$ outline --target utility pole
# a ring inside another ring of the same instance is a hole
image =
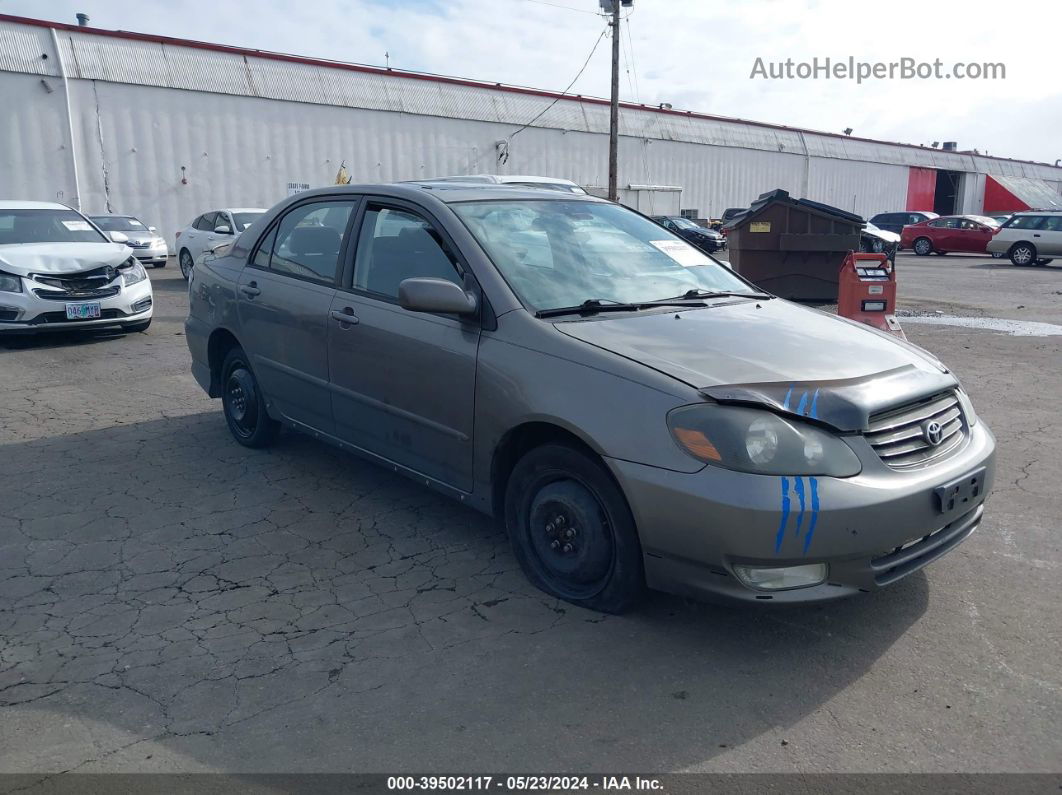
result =
[[[611,0],[612,22],[611,102],[610,115],[609,163],[608,199],[613,202],[618,201],[618,135],[619,111],[619,67],[620,45],[620,12],[621,4],[620,0]]]

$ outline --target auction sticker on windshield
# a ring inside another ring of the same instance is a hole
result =
[[[91,226],[87,221],[79,220],[63,220],[62,223],[69,231],[91,231]]]
[[[684,267],[702,266],[706,262],[703,255],[690,245],[681,241],[673,240],[652,240],[648,242]]]

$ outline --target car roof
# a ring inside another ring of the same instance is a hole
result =
[[[27,201],[23,200],[0,200],[0,209],[40,209],[63,210],[71,210],[72,208],[57,202]]]
[[[344,185],[315,189],[299,193],[293,198],[302,199],[337,195],[368,194],[419,201],[427,195],[445,203],[492,200],[582,201],[604,203],[608,201],[586,194],[579,194],[489,183],[430,182],[411,182],[380,184]]]
[[[203,215],[207,212],[218,212],[241,213],[247,212],[260,213],[268,212],[268,208],[257,208],[245,207],[243,208],[220,208],[210,211],[204,211]]]

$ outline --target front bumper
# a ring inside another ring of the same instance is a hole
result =
[[[28,279],[22,279],[23,289],[21,293],[0,292],[0,334],[21,334],[49,331],[121,326],[143,322],[151,318],[153,311],[153,296],[150,278],[127,287],[122,286],[120,277],[107,285],[108,289],[118,288],[114,295],[99,297],[70,295],[61,291],[53,291],[54,298],[43,298],[33,291],[41,286]],[[67,320],[66,315],[66,303],[100,303],[101,318],[89,320]]]
[[[133,249],[133,254],[144,266],[155,266],[167,263],[169,254],[168,249],[166,245],[149,248],[137,248]]]
[[[948,552],[968,537],[981,522],[984,499],[991,489],[995,470],[995,439],[982,421],[971,428],[959,451],[938,464],[907,472],[887,468],[861,438],[854,445],[863,463],[863,473],[852,478],[761,476],[708,467],[690,475],[614,459],[606,459],[629,501],[641,538],[647,583],[651,588],[701,598],[719,597],[741,601],[814,602],[878,589],[898,580]],[[792,566],[824,562],[829,568],[824,584],[784,591],[757,591],[739,582],[733,566]],[[983,486],[978,495],[945,515],[934,489],[984,467]]]

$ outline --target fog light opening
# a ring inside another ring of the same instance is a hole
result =
[[[827,563],[819,563],[793,566],[773,567],[734,565],[734,571],[739,580],[746,586],[755,590],[768,591],[778,591],[809,587],[821,584],[826,580],[828,573]]]

